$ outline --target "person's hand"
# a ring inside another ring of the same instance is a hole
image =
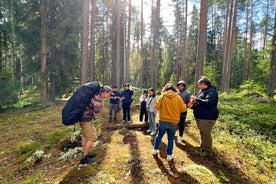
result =
[[[192,95],[191,98],[192,100],[196,100],[198,98],[196,96]]]

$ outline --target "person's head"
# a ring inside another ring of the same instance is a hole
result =
[[[181,80],[177,82],[177,89],[180,91],[185,90],[186,86],[186,84],[184,80]]]
[[[206,77],[204,76],[202,77],[198,80],[197,85],[199,89],[205,89],[209,87],[210,85],[211,87],[211,83],[210,80]]]
[[[102,88],[101,86],[100,93],[103,99],[104,98],[109,98],[112,93],[112,88],[108,86],[103,86]]]
[[[115,85],[111,88],[113,88],[113,91],[117,91],[118,90],[118,86],[116,85]]]
[[[144,89],[143,92],[143,94],[147,95],[148,94],[148,90],[146,89]]]
[[[126,90],[129,89],[130,85],[129,83],[125,83],[124,87]]]
[[[174,92],[177,92],[177,89],[170,83],[168,83],[163,87],[162,92],[165,92],[171,90]]]
[[[155,97],[156,95],[155,89],[153,88],[149,88],[148,93],[150,97]]]

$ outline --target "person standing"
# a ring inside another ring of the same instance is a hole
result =
[[[96,80],[82,85],[70,98],[67,102],[65,106],[62,111],[62,121],[65,122],[69,121],[72,122],[80,122],[80,124],[82,135],[82,147],[83,155],[79,163],[80,164],[89,164],[93,162],[93,158],[95,155],[89,152],[92,147],[93,142],[97,139],[97,133],[95,128],[92,123],[92,119],[94,119],[96,115],[100,112],[104,104],[103,103],[102,98],[109,98],[112,92],[112,90],[109,86],[105,86],[101,87]]]
[[[187,105],[190,100],[192,94],[188,91],[187,90],[187,86],[185,81],[183,80],[181,80],[177,82],[177,89],[179,90],[179,94],[186,106],[187,106]],[[185,122],[187,114],[187,110],[186,112],[180,114],[179,129],[179,135],[177,141],[178,144],[182,143],[183,137],[184,132],[186,124]]]
[[[132,123],[131,122],[130,107],[133,100],[132,97],[133,93],[134,93],[132,89],[131,88],[129,83],[126,83],[124,86],[124,90],[121,94],[121,96],[120,94],[122,100],[123,114],[123,118],[122,123],[126,123],[124,122],[128,121],[128,123]]]
[[[157,136],[156,136],[154,144],[154,148],[152,153],[155,157],[158,153],[158,149],[162,139],[165,133],[167,133],[168,139],[167,150],[166,148],[167,156],[167,160],[169,161],[173,160],[174,156],[173,155],[173,146],[174,142],[173,142],[176,130],[177,130],[180,117],[179,115],[187,110],[185,105],[183,101],[179,95],[178,96],[177,90],[174,86],[169,83],[164,86],[164,87],[162,91],[163,92],[158,98],[155,104],[156,111],[157,110],[159,110],[159,119],[160,117],[159,123]]]
[[[117,115],[119,111],[120,99],[120,93],[118,89],[118,86],[114,85],[116,86],[113,86],[112,96],[111,94],[110,99],[110,105],[109,118],[109,122],[113,121],[112,120],[112,119],[114,120],[116,121],[117,119]],[[114,117],[112,118],[112,114]]]
[[[147,100],[146,107],[148,115],[149,121],[149,129],[146,131],[151,133],[149,134],[151,135],[155,135],[156,131],[156,118],[157,110],[155,109],[155,105],[157,98],[155,91],[153,88],[150,88],[148,91],[149,96]]]
[[[197,85],[200,90],[197,96],[193,96],[191,97],[195,102],[193,106],[193,112],[197,125],[198,128],[200,132],[201,140],[199,155],[202,156],[208,156],[211,154],[212,146],[213,143],[212,140],[211,132],[216,121],[219,115],[219,112],[217,107],[218,101],[218,94],[215,87],[212,86],[210,80],[206,77],[202,77],[202,78],[198,80]]]
[[[142,93],[139,99],[140,103],[140,108],[139,119],[140,123],[143,123],[143,116],[146,124],[148,121],[148,115],[146,107],[147,105],[148,94],[148,90],[146,89],[143,90],[143,95]]]

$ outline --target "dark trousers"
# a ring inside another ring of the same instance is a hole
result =
[[[183,113],[181,113],[180,118],[179,125],[178,123],[179,127],[179,136],[181,136],[182,137],[184,133],[184,130],[186,125],[185,120],[186,120],[187,112]]]
[[[125,120],[126,122],[126,120],[130,121],[130,107],[131,103],[123,103],[123,120]]]
[[[140,111],[139,118],[140,122],[143,122],[143,116],[145,116],[145,120],[144,118],[145,122],[148,122],[148,113],[146,109],[147,108],[141,108]]]

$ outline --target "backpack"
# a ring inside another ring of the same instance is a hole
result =
[[[71,96],[62,110],[62,123],[67,126],[70,125],[74,124],[79,121],[79,120],[82,116],[85,109],[90,103],[92,99],[95,95],[100,93],[100,86],[97,82],[93,81],[94,82],[90,82],[83,85]]]

